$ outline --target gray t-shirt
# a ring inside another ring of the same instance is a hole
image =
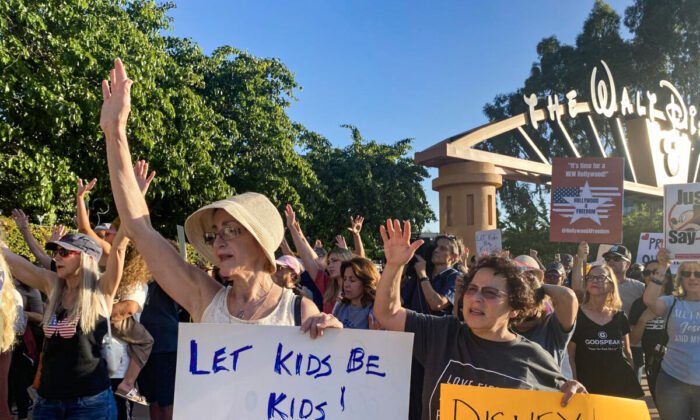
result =
[[[622,304],[622,309],[628,318],[633,302],[643,295],[645,288],[645,284],[639,281],[625,277],[625,281],[618,283],[618,288]]]
[[[668,315],[674,300],[674,296],[660,296],[666,305],[666,317],[670,317],[668,323],[668,338],[667,351],[662,363],[662,369],[669,375],[682,382],[700,387],[700,301],[687,301],[679,298],[673,308],[673,313]]]
[[[555,360],[540,346],[519,335],[514,340],[507,342],[496,342],[476,337],[467,325],[453,316],[440,317],[422,314],[407,310],[405,331],[414,333],[413,355],[424,368],[424,377],[422,399],[422,420],[435,420],[439,419],[440,383],[519,389],[557,391],[566,380],[561,374]]]
[[[364,307],[358,306],[354,306],[348,303],[338,302],[333,309],[333,315],[342,322],[344,328],[359,329],[368,329],[369,327],[368,317],[373,308],[373,304],[371,303]]]
[[[571,331],[565,332],[555,314],[552,313],[545,316],[543,321],[528,331],[520,334],[531,341],[536,343],[543,347],[547,352],[551,354],[559,366],[561,367],[567,347],[575,328],[575,324]]]

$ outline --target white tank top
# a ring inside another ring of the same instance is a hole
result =
[[[232,286],[220,289],[203,313],[200,323],[213,323],[222,324],[235,323],[265,325],[290,326],[294,326],[294,293],[289,289],[284,289],[279,302],[275,310],[265,317],[253,320],[245,320],[231,315],[227,306],[227,297]]]

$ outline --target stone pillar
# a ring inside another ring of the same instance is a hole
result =
[[[439,192],[439,211],[440,233],[446,233],[461,236],[465,244],[470,250],[470,255],[474,255],[476,250],[475,241],[475,232],[497,228],[496,197],[496,189],[502,185],[502,176],[495,173],[495,167],[492,163],[478,162],[459,162],[449,164],[439,167],[439,176],[433,180],[432,189]]]

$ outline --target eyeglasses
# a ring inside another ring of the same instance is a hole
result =
[[[235,239],[243,233],[243,228],[234,226],[225,226],[217,232],[204,232],[203,237],[205,244],[206,244],[212,247],[218,235],[224,241]]]
[[[646,277],[653,274],[658,274],[658,270],[650,270],[644,269],[646,270],[642,270],[642,274],[645,278]]]
[[[589,281],[593,282],[604,283],[612,280],[611,279],[610,277],[606,275],[598,275],[596,276],[586,276],[586,280]]]
[[[487,300],[496,300],[500,297],[506,295],[506,293],[496,288],[486,286],[486,287],[479,288],[478,286],[471,284],[465,289],[465,296],[474,296],[479,292],[483,298]]]
[[[617,255],[613,256],[604,257],[604,258],[606,262],[609,261],[619,262],[623,260],[623,259],[621,256]]]
[[[54,258],[59,255],[64,258],[70,255],[79,254],[79,252],[77,251],[69,250],[62,248],[58,248],[53,251],[52,255]]]
[[[680,273],[682,277],[686,278],[690,278],[691,276],[692,273],[696,279],[700,279],[700,271],[692,271],[694,272],[688,271],[681,271]]]

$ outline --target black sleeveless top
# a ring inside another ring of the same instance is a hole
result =
[[[45,345],[38,393],[45,399],[70,399],[98,394],[111,386],[105,361],[101,356],[102,341],[107,331],[107,318],[100,316],[97,321],[94,330],[88,334],[83,333],[79,324],[79,317],[69,318],[67,309],[60,308],[43,327],[45,335]]]

